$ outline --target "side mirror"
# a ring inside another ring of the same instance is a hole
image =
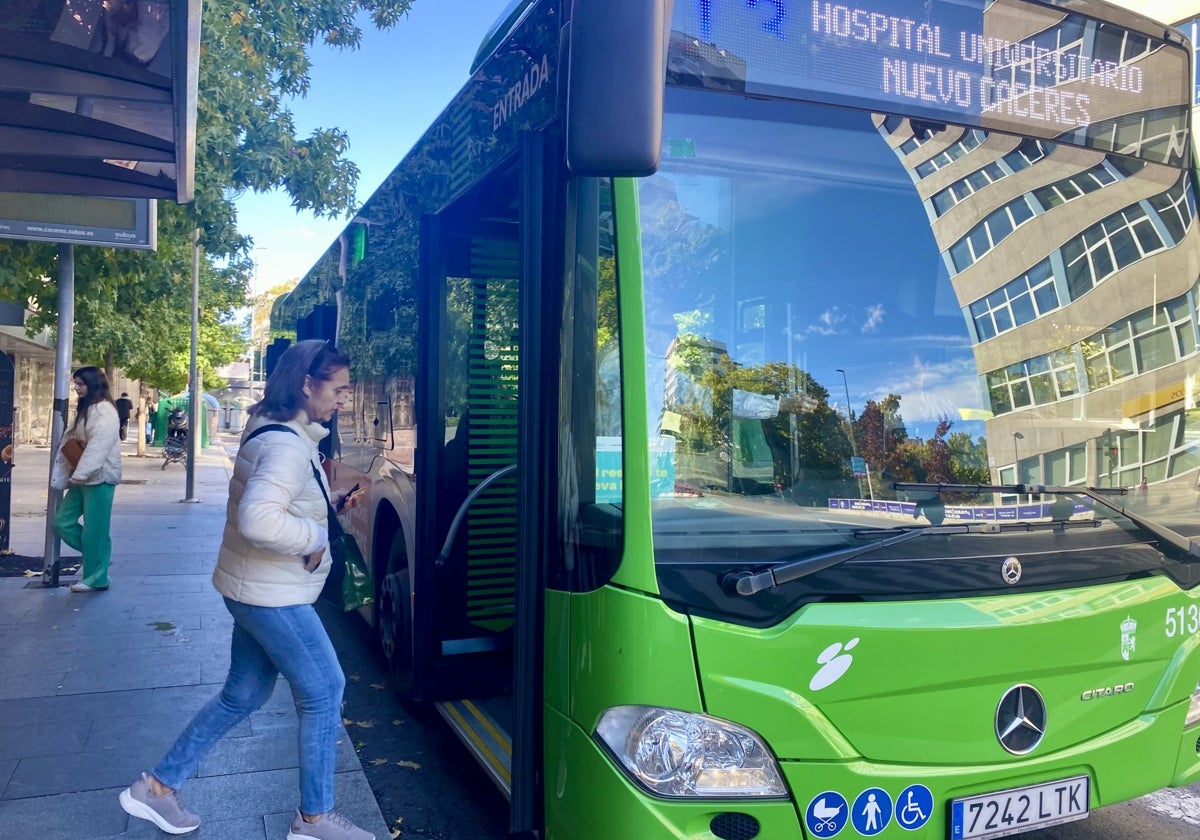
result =
[[[650,175],[657,169],[660,154],[667,47],[673,0],[572,0],[569,38],[566,150],[568,168],[576,175],[602,177],[636,177]]]

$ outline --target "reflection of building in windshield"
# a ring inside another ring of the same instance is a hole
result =
[[[676,473],[678,482],[692,488],[717,488],[750,492],[772,488],[775,478],[772,454],[762,422],[779,415],[779,398],[746,392],[730,386],[730,374],[740,367],[729,355],[725,343],[687,334],[674,339],[667,349],[663,389],[663,409],[658,432],[676,438]]]
[[[1125,487],[1195,477],[1200,421],[1193,415],[1197,340],[1198,263],[1195,198],[1188,173],[1145,160],[1180,162],[1187,154],[1186,125],[1177,87],[1151,79],[1156,42],[1119,36],[1098,23],[1048,10],[1028,24],[1043,26],[1051,13],[1060,23],[1039,31],[1002,33],[1009,41],[1034,41],[1059,50],[1145,69],[1145,97],[1105,98],[1109,106],[1128,104],[1130,113],[1090,113],[1091,123],[1062,138],[1091,145],[1087,148],[892,117],[877,119],[880,130],[908,170],[923,201],[971,337],[976,366],[992,417],[986,421],[993,481]],[[1034,78],[1036,69],[1018,62],[995,68],[996,77]]]

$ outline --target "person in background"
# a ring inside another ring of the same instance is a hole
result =
[[[115,487],[120,481],[122,473],[118,413],[109,393],[108,382],[103,370],[88,365],[73,373],[73,384],[77,397],[76,417],[72,425],[64,434],[62,444],[72,437],[84,444],[83,452],[73,470],[63,454],[61,443],[53,465],[51,487],[67,490],[54,514],[53,527],[62,541],[82,554],[81,579],[68,588],[77,593],[108,590],[110,584],[109,573],[112,546],[110,523]]]
[[[314,607],[332,564],[328,554],[328,488],[319,461],[318,444],[329,432],[324,426],[350,396],[349,359],[326,341],[304,340],[287,348],[267,381],[262,400],[248,410],[251,416],[243,433],[230,483],[227,517],[213,581],[233,619],[230,669],[223,689],[196,716],[157,765],[119,795],[125,812],[149,821],[168,833],[183,834],[199,828],[200,818],[184,808],[177,791],[224,734],[266,703],[281,673],[290,683],[299,717],[300,805],[291,823],[287,840],[374,840],[374,836],[334,810],[335,742],[342,731],[341,708],[345,678],[335,651]],[[336,508],[347,496],[337,490],[330,499]]]
[[[120,397],[115,402],[119,423],[119,440],[126,441],[128,423],[133,409],[133,404],[127,393],[123,392]]]

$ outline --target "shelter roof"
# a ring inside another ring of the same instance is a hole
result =
[[[2,191],[78,195],[159,198],[186,202],[192,199],[201,0],[0,0],[0,187]]]

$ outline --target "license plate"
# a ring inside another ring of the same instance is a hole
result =
[[[1013,835],[1027,831],[1086,818],[1089,812],[1089,776],[1080,776],[1067,779],[953,800],[951,804],[951,840],[985,840]]]

